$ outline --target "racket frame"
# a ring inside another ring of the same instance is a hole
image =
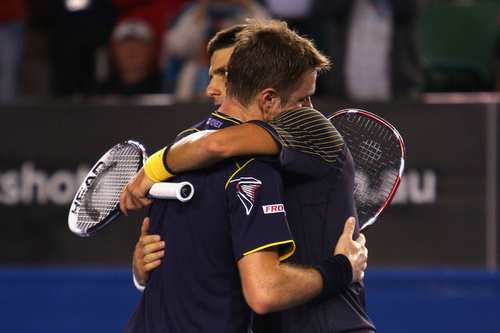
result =
[[[340,116],[350,114],[360,114],[364,116],[368,117],[376,121],[384,126],[390,130],[398,141],[400,149],[401,156],[401,160],[398,172],[397,178],[389,194],[387,199],[385,201],[372,217],[368,218],[364,223],[360,223],[360,231],[364,230],[375,223],[382,213],[385,210],[392,200],[401,182],[405,167],[406,151],[404,140],[399,132],[393,125],[383,118],[375,114],[368,111],[361,109],[351,108],[347,108],[338,111],[326,117],[332,122],[333,119]]]
[[[137,150],[139,158],[137,172],[144,164],[147,157],[145,149],[139,142],[131,140],[127,140],[117,144],[108,150],[96,163],[89,172],[80,186],[71,204],[68,219],[68,225],[71,231],[79,236],[86,237],[93,235],[105,227],[111,222],[117,218],[122,214],[118,203],[115,208],[111,210],[109,214],[100,221],[100,222],[84,231],[77,227],[78,213],[82,205],[84,205],[84,201],[87,194],[92,188],[93,185],[103,168],[108,167],[113,160],[113,155],[115,155],[118,150],[122,149],[126,145],[130,145]]]

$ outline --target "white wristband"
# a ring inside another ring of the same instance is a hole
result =
[[[135,276],[135,274],[133,274],[133,281],[135,286],[139,291],[143,292],[145,288],[145,286],[141,285],[137,280]]]

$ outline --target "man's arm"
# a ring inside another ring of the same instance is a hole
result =
[[[295,288],[303,293],[300,297],[296,294],[288,299],[280,296],[290,290],[290,284],[280,282],[278,288],[273,288],[270,281],[265,285],[265,289],[272,289],[271,294],[258,287],[257,281],[247,278],[248,283],[244,283],[245,293],[250,298],[246,302],[257,303],[254,306],[262,311],[269,307],[273,308],[279,306],[289,307],[295,302],[299,303],[306,299],[311,299],[319,295],[323,287],[322,280],[318,282],[321,277],[318,271],[312,268],[305,271],[289,265],[280,263],[277,259],[277,253],[273,251],[260,251],[260,256],[247,255],[239,261],[241,277],[256,277],[254,270],[261,271],[260,275],[272,277],[272,274],[262,272],[271,272],[278,267],[284,272],[282,278],[291,275],[305,284],[304,289]],[[158,235],[148,235],[149,219],[145,218],[141,231],[141,237],[135,248],[133,264],[134,281],[139,289],[144,286],[149,279],[152,269],[158,267],[164,255],[164,249],[165,245]],[[349,259],[352,267],[352,282],[362,281],[364,277],[364,271],[367,266],[368,251],[365,246],[366,242],[364,235],[360,234],[359,238],[355,241],[352,240],[355,224],[352,217],[347,220],[342,234],[335,248],[334,255],[343,254]],[[261,300],[267,295],[275,295],[275,301]],[[275,302],[280,298],[279,303]]]
[[[191,135],[173,144],[163,158],[171,171],[177,173],[203,168],[214,164],[232,156],[255,155],[273,155],[280,152],[280,144],[266,130],[257,125],[248,123],[210,132],[203,132]],[[147,193],[155,182],[148,177],[143,167],[125,188],[120,197],[120,208],[126,216],[130,210],[137,210],[151,204],[152,199],[147,198]]]
[[[323,287],[323,281],[319,272],[313,268],[302,268],[288,264],[279,262],[277,249],[269,249],[256,252],[245,256],[238,261],[238,265],[242,282],[244,297],[248,304],[256,313],[261,314],[283,310],[308,301],[320,295]]]
[[[211,132],[203,136],[192,135],[185,138],[172,145],[166,156],[166,163],[171,171],[177,173],[199,169],[212,165],[229,157],[249,155],[274,155],[279,153],[281,148],[279,143],[275,140],[270,133],[258,125],[247,123]]]
[[[262,314],[286,309],[301,304],[321,295],[329,295],[347,286],[352,282],[357,282],[363,279],[366,266],[367,251],[364,245],[365,241],[364,236],[355,241],[351,240],[354,230],[354,218],[349,218],[345,225],[344,231],[335,249],[336,260],[327,260],[328,265],[320,264],[315,268],[304,268],[279,262],[277,249],[273,248],[256,252],[245,256],[239,260],[238,265],[241,277],[244,296],[250,307],[257,313]],[[352,267],[352,276],[345,276],[346,261],[339,256],[345,256]],[[337,272],[341,274],[331,274]]]

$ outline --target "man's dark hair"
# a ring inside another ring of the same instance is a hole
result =
[[[244,24],[240,24],[220,31],[209,41],[207,48],[207,52],[211,57],[215,51],[226,48],[234,46],[236,39],[236,35],[242,31],[248,25]]]

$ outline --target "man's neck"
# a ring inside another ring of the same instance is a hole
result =
[[[246,122],[252,120],[263,120],[262,112],[258,107],[252,104],[250,107],[246,107],[242,106],[239,102],[232,98],[226,98],[221,106],[218,111],[228,116],[239,119],[243,122]]]

